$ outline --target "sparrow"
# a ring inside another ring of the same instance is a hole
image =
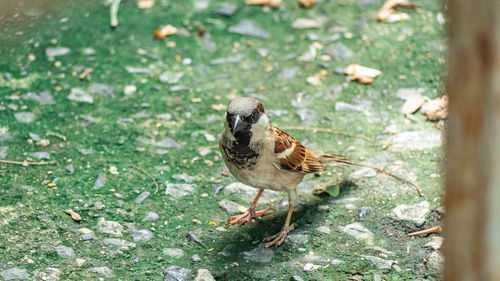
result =
[[[311,151],[288,134],[270,124],[269,118],[261,102],[255,98],[241,97],[232,100],[227,109],[224,121],[224,129],[219,140],[219,144],[222,156],[226,165],[233,176],[244,184],[259,189],[257,194],[244,214],[229,218],[226,226],[245,223],[255,217],[263,216],[273,208],[269,208],[259,211],[254,210],[261,193],[266,189],[277,191],[287,191],[289,200],[289,208],[285,222],[280,232],[263,240],[267,242],[264,247],[269,247],[274,245],[279,246],[283,243],[288,233],[294,229],[295,224],[290,225],[293,211],[297,203],[297,186],[306,174],[323,172],[325,168],[321,163],[329,161],[341,163],[350,160],[344,156],[323,154]]]

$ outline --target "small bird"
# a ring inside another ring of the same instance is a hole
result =
[[[223,158],[229,170],[235,178],[247,185],[257,188],[258,192],[247,211],[241,215],[229,218],[226,226],[247,222],[254,217],[263,216],[273,208],[269,208],[259,211],[255,210],[256,204],[264,189],[268,189],[276,191],[287,191],[289,199],[289,208],[286,220],[280,232],[275,235],[265,238],[264,241],[270,241],[264,245],[268,247],[275,245],[279,246],[283,243],[288,233],[294,229],[294,224],[290,225],[292,214],[297,202],[297,193],[296,188],[306,174],[313,173],[318,173],[326,169],[321,163],[329,161],[341,163],[350,159],[342,156],[322,154],[311,151],[299,142],[281,130],[271,125],[268,117],[261,102],[254,98],[243,97],[232,100],[227,109],[224,124],[224,129],[220,137],[219,144]]]

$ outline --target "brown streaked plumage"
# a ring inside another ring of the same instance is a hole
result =
[[[236,98],[230,104],[226,113],[223,131],[220,138],[219,143],[223,158],[230,172],[240,181],[248,185],[260,189],[246,213],[229,219],[226,226],[249,221],[253,217],[265,215],[271,208],[256,212],[255,206],[264,189],[288,192],[290,205],[285,223],[281,231],[276,235],[266,238],[266,247],[282,244],[289,231],[293,230],[294,224],[290,225],[291,217],[297,202],[296,186],[301,182],[305,174],[312,173],[318,173],[326,169],[321,163],[328,161],[338,162],[349,161],[345,157],[334,155],[318,154],[308,149],[298,141],[281,130],[271,125],[261,102],[253,98]]]

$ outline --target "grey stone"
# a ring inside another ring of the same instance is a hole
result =
[[[373,208],[366,206],[364,206],[360,208],[358,212],[358,217],[361,219],[359,220],[363,220],[371,213],[372,209]]]
[[[309,240],[309,235],[308,235],[304,233],[295,233],[293,232],[289,234],[288,235],[285,241],[285,243],[286,243],[295,248],[304,246]]]
[[[382,281],[382,279],[379,275],[375,274],[373,277],[373,281]]]
[[[436,130],[423,130],[419,131],[408,131],[399,133],[391,137],[390,139],[392,142],[394,148],[411,149],[420,150],[432,148],[436,147],[440,147],[442,144],[441,136],[441,132]]]
[[[183,181],[187,183],[190,183],[196,180],[196,176],[191,176],[185,173],[181,173],[183,174],[176,174],[172,175],[172,178],[178,180]]]
[[[228,32],[238,34],[251,36],[260,38],[267,39],[270,37],[270,33],[261,29],[261,28],[257,26],[256,21],[252,20],[245,19],[240,21],[237,25],[231,26],[228,28]]]
[[[115,221],[108,221],[101,217],[98,221],[98,229],[100,232],[119,236],[122,236],[123,226],[119,223]]]
[[[361,202],[365,200],[362,198],[342,198],[340,199],[333,199],[328,201],[328,203],[337,204],[345,204],[350,203]]]
[[[7,156],[8,147],[6,146],[0,146],[0,159],[5,159]]]
[[[97,190],[104,186],[106,182],[106,177],[103,173],[99,173],[96,180],[94,184],[94,190]]]
[[[164,120],[170,120],[172,119],[172,115],[169,113],[166,113],[162,114],[156,115],[157,118]]]
[[[6,140],[11,138],[11,136],[9,132],[8,133],[8,128],[6,127],[0,127],[0,141]]]
[[[96,273],[103,276],[107,278],[111,278],[115,277],[113,270],[106,266],[101,266],[103,267],[94,267],[89,269],[90,272]]]
[[[29,273],[26,270],[17,268],[11,268],[1,272],[0,274],[4,280],[25,280],[30,278],[31,277]]]
[[[288,80],[292,79],[298,74],[301,69],[299,66],[292,66],[294,67],[289,67],[281,69],[278,73],[277,75],[278,79],[283,80]]]
[[[144,222],[147,221],[158,221],[159,219],[159,215],[157,213],[153,212],[149,211],[151,212],[147,212],[146,215],[142,221]]]
[[[147,74],[151,73],[151,70],[147,68],[143,68],[137,67],[126,66],[125,68],[128,73],[141,74]]]
[[[307,272],[316,270],[321,268],[322,266],[310,263],[306,263],[303,268],[303,270]]]
[[[79,88],[72,88],[70,93],[67,97],[69,100],[77,102],[83,102],[91,104],[93,104],[93,97],[88,93],[84,90]]]
[[[293,275],[292,277],[291,275],[290,281],[304,281],[304,279],[297,275]]]
[[[230,57],[219,58],[211,60],[210,63],[210,64],[214,65],[225,64],[234,64],[240,62],[245,56],[245,55],[240,53]]]
[[[192,261],[197,262],[201,261],[201,259],[199,255],[197,254],[195,254],[191,257]]]
[[[311,109],[309,109],[305,109],[296,110],[298,111],[296,113],[299,118],[304,124],[311,125],[317,123],[318,119],[318,117],[317,112]]]
[[[132,242],[129,242],[123,239],[111,238],[106,238],[102,240],[105,244],[122,247],[126,247],[135,248],[136,246],[136,244]]]
[[[21,96],[25,99],[28,99],[37,101],[41,104],[44,105],[48,105],[55,104],[55,102],[53,98],[49,92],[48,91],[44,91],[37,94],[33,92],[29,92]]]
[[[440,249],[444,241],[444,238],[439,236],[432,236],[430,240],[426,245],[425,243],[425,247],[429,247],[435,250],[436,250]]]
[[[358,106],[343,102],[336,102],[335,105],[335,111],[339,112],[348,113],[355,112],[359,112],[363,110]]]
[[[209,5],[210,4],[210,0],[193,0],[194,11],[197,12],[205,10]]]
[[[235,182],[230,184],[223,189],[223,194],[229,194],[234,195],[241,199],[242,201],[247,202],[251,202],[254,198],[258,191],[258,189],[249,186],[239,182]],[[269,190],[264,190],[259,200],[260,203],[269,203],[275,200],[279,197],[279,193],[275,191]]]
[[[115,98],[115,95],[113,94],[113,90],[112,86],[106,84],[100,83],[95,83],[90,86],[89,90],[91,93],[95,93],[100,95],[103,96],[108,97]]]
[[[71,165],[68,165],[64,168],[71,174],[73,174],[75,170],[74,171],[74,167],[73,164],[69,164]]]
[[[433,268],[440,273],[442,273],[444,264],[444,259],[442,255],[437,251],[435,251],[429,255],[428,260],[428,264]]]
[[[197,271],[197,275],[194,281],[215,281],[215,280],[210,271],[206,269],[200,269]]]
[[[352,59],[354,56],[354,52],[341,43],[336,43],[334,44],[328,45],[323,51],[322,53],[330,56],[334,61],[348,60]]]
[[[178,72],[166,71],[159,76],[159,80],[164,83],[171,84],[175,84],[179,82],[180,80],[184,75],[184,73],[180,72]]]
[[[139,195],[134,201],[134,203],[139,204],[141,204],[150,194],[150,192],[146,191],[145,191],[140,194]]]
[[[216,43],[212,40],[212,36],[209,32],[205,32],[202,37],[202,46],[204,50],[213,51],[216,49]]]
[[[53,57],[65,55],[69,53],[70,51],[70,49],[66,47],[50,47],[45,50],[45,53],[47,57]]]
[[[154,142],[153,145],[153,146],[161,148],[171,148],[180,149],[182,146],[174,140],[171,138],[168,137],[158,142]]]
[[[188,280],[190,279],[192,274],[190,269],[188,269],[173,265],[173,266],[168,267],[167,269],[163,271],[163,279],[167,281],[183,281]]]
[[[311,45],[306,52],[305,52],[300,56],[296,59],[299,61],[311,62],[312,61],[316,58],[317,54],[317,50],[315,46]]]
[[[30,138],[34,141],[40,141],[41,139],[38,134],[32,133],[30,132],[29,134]]]
[[[331,264],[334,266],[340,265],[340,264],[344,263],[344,261],[337,259],[333,259],[330,261],[330,265]]]
[[[341,230],[349,235],[353,236],[355,239],[365,241],[367,244],[372,245],[373,243],[373,238],[374,236],[372,232],[361,224],[362,223],[356,222],[343,227],[339,227]]]
[[[71,258],[75,257],[75,255],[73,249],[69,247],[67,247],[63,245],[58,245],[60,246],[56,246],[55,249],[59,257],[66,258]]]
[[[86,47],[88,48],[84,48],[82,51],[83,54],[86,55],[92,55],[96,54],[96,50],[90,47]]]
[[[189,87],[182,85],[176,85],[169,88],[170,93],[171,92],[172,92],[189,91]]]
[[[231,3],[225,2],[221,3],[219,6],[212,11],[212,13],[230,17],[233,16],[236,11],[237,7],[237,6]]]
[[[386,260],[378,257],[366,255],[362,255],[360,256],[367,260],[378,269],[390,269],[395,262],[394,260]]]
[[[325,226],[321,226],[315,229],[317,230],[317,231],[321,233],[329,235],[330,233],[331,235],[331,231],[329,227]]]
[[[259,55],[259,56],[263,57],[263,58],[268,56],[269,52],[269,50],[264,48],[259,48],[258,47],[257,52]]]
[[[250,251],[242,252],[240,255],[242,256],[243,260],[247,262],[251,262],[266,263],[271,261],[274,255],[274,252],[269,248],[264,247],[261,245],[257,247]]]
[[[94,233],[92,232],[93,233],[88,233],[82,234],[81,239],[85,241],[92,240],[96,239],[96,237]]]
[[[143,241],[147,241],[151,240],[154,236],[153,232],[152,232],[148,229],[140,229],[132,233],[133,240],[136,242]]]
[[[425,221],[426,217],[430,211],[430,205],[428,201],[424,201],[414,204],[402,204],[397,206],[391,211],[395,218],[399,220],[408,221],[414,222],[417,226],[421,226]]]
[[[226,199],[222,199],[224,200],[219,201],[218,205],[227,212],[227,213],[231,215],[235,215],[240,213],[238,208],[239,204],[235,202]]]
[[[331,85],[327,87],[321,94],[322,97],[328,99],[338,99],[340,96],[342,92],[343,87],[340,85]]]
[[[163,254],[176,259],[181,257],[184,256],[184,251],[182,249],[174,248],[166,248],[163,250]]]
[[[46,152],[33,152],[35,153],[30,153],[30,156],[41,160],[44,159],[49,160],[50,158],[50,153]]]
[[[175,198],[180,198],[189,195],[193,194],[196,190],[196,185],[194,184],[189,184],[185,183],[179,184],[170,184],[170,183],[166,185],[166,190],[165,194],[171,196]]]
[[[19,113],[15,113],[14,116],[17,121],[23,123],[30,123],[34,121],[35,120],[35,116],[33,113],[29,112],[17,112]]]

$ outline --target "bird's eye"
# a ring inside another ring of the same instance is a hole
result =
[[[251,120],[255,121],[258,115],[258,112],[253,112],[250,117]]]

